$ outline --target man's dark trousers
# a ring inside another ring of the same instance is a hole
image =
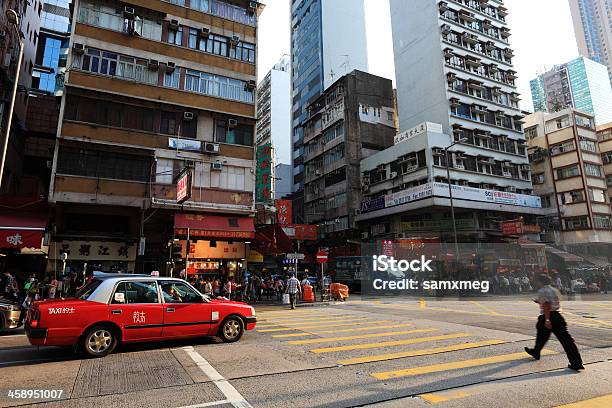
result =
[[[567,324],[560,312],[552,311],[550,313],[550,319],[552,326],[552,330],[547,329],[545,326],[545,318],[543,314],[539,316],[536,327],[537,329],[537,333],[536,342],[534,350],[535,354],[539,356],[541,351],[549,339],[551,332],[554,333],[566,352],[570,364],[577,366],[582,366],[582,360],[579,352],[572,337],[567,330]]]

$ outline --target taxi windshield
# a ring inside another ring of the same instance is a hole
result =
[[[102,282],[102,281],[98,279],[94,279],[82,287],[76,292],[75,297],[76,298],[80,300],[87,300],[89,297]]]

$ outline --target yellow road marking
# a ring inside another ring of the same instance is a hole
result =
[[[426,301],[422,298],[420,298],[419,303],[419,308],[421,309],[425,309],[426,307]]]
[[[417,338],[402,340],[372,343],[348,345],[344,346],[321,348],[310,350],[311,352],[319,354],[322,353],[328,353],[342,351],[368,349],[373,348],[397,346],[401,345],[416,344],[431,341],[443,340],[461,338],[471,336],[467,333],[451,333],[453,334]],[[426,331],[430,332],[438,329],[422,329]]]
[[[479,302],[475,301],[471,301],[469,302],[475,305],[488,312],[492,315],[501,315],[498,312],[486,306],[485,306]]]
[[[455,393],[443,395],[430,393],[428,394],[422,394],[418,396],[431,404],[436,404],[452,400],[464,398],[470,396],[470,394],[463,392],[455,392]]]
[[[325,338],[309,339],[303,340],[289,341],[288,344],[296,345],[321,343],[339,341],[344,341],[369,338],[384,337],[407,334],[429,332],[437,330],[435,329],[417,329],[413,330],[390,332],[385,332],[373,333],[350,336],[343,337]]]
[[[283,326],[289,326],[309,324],[315,324],[321,322],[327,322],[340,321],[347,320],[345,321],[358,320],[362,320],[366,317],[356,317],[354,318],[327,318],[307,320],[302,320],[296,321],[296,320],[284,322],[274,322],[270,321],[269,323],[258,324],[257,326],[260,327]]]
[[[489,316],[492,314],[485,312],[471,311],[446,308],[438,307],[428,307],[427,310],[432,311],[447,312]],[[374,307],[397,309],[402,308],[412,310],[418,310],[415,306],[405,305],[379,305]],[[531,320],[535,321],[537,317],[533,316],[513,315],[499,313],[497,316],[514,318],[527,320]],[[603,329],[600,325],[595,324],[591,324],[581,321],[572,320],[566,319],[568,323],[570,323],[582,326]]]
[[[304,333],[293,333],[289,334],[273,335],[270,337],[275,338],[285,338],[294,337],[311,336],[314,334],[312,333],[302,332]]]
[[[360,327],[344,329],[337,330],[311,331],[300,334],[290,334],[272,335],[273,338],[293,337],[324,334],[335,333],[350,332],[383,329],[395,328],[410,327],[414,325],[411,323],[407,323],[405,324],[401,324],[387,325],[368,327]]]
[[[377,324],[383,322],[390,322],[387,320],[376,320],[374,321],[368,321],[349,323],[345,323],[335,324],[337,323],[326,324],[307,326],[301,326],[277,328],[258,330],[256,331],[261,332],[272,332],[293,330],[297,330],[317,328],[335,327],[352,326],[364,325],[368,324],[372,325],[373,324]]]
[[[570,312],[565,309],[564,308],[563,313],[564,314],[568,314],[577,317],[577,318],[588,319],[588,321],[602,324],[603,325],[612,327],[612,323],[603,320],[595,319],[594,319],[581,315]],[[570,323],[576,323],[580,324],[583,322],[571,320]]]
[[[529,360],[533,358],[523,352],[481,358],[457,361],[448,363],[444,363],[399,370],[375,373],[371,374],[371,376],[380,380],[427,374],[437,372],[453,370],[511,361]],[[558,354],[556,352],[544,349],[540,355]]]
[[[555,407],[556,408],[608,408],[612,406],[612,394],[607,395],[591,399],[568,404]]]
[[[487,340],[485,341],[466,343],[460,343],[442,347],[416,350],[402,352],[382,354],[370,356],[349,359],[338,361],[339,364],[346,365],[358,364],[391,360],[395,359],[419,356],[428,355],[461,350],[486,346],[493,345],[505,344],[507,341],[499,340]]]

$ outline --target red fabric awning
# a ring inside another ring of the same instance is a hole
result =
[[[14,249],[29,248],[41,248],[43,236],[47,222],[47,216],[40,214],[2,214],[0,217],[0,248],[10,248]]]
[[[255,230],[253,218],[247,217],[238,217],[211,215],[190,214],[174,214],[175,234],[179,236],[187,236],[188,228],[190,237],[197,238],[207,238],[246,239],[251,239],[255,238]]]
[[[293,251],[293,245],[291,239],[286,235],[281,226],[277,224],[267,225],[258,226],[255,238],[255,242],[251,243],[251,248],[255,249],[265,255],[274,255],[291,252]]]

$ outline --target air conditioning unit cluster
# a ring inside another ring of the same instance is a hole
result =
[[[217,143],[205,142],[202,146],[203,153],[214,154],[219,154],[220,152],[220,145]]]

